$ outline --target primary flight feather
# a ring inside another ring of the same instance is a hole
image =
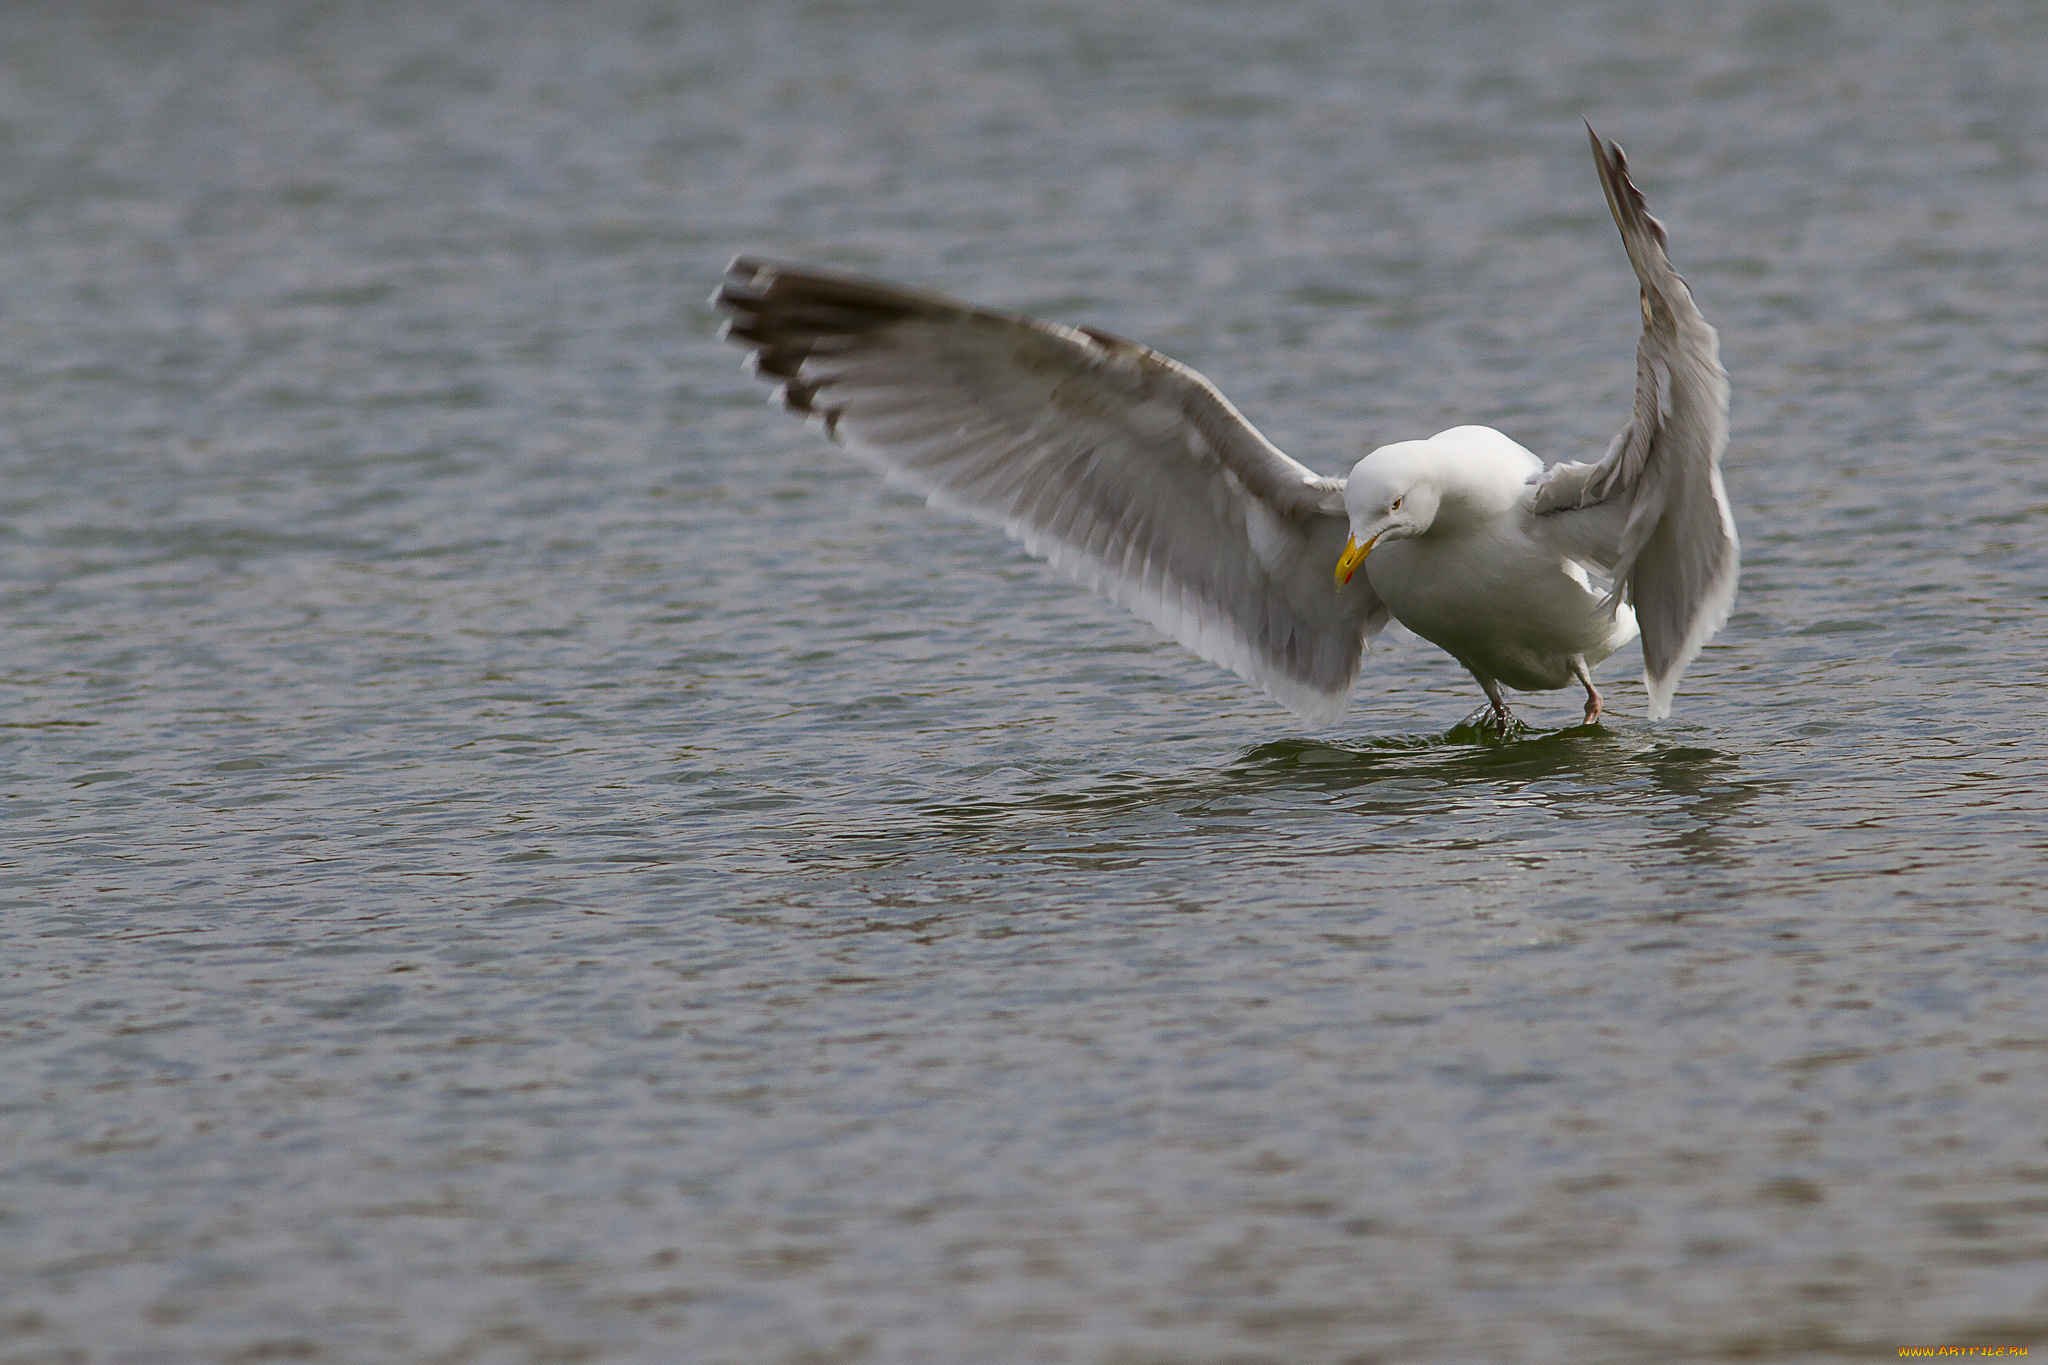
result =
[[[1737,536],[1720,474],[1729,393],[1714,333],[1666,256],[1666,235],[1629,178],[1621,149],[1589,131],[1600,180],[1642,290],[1634,413],[1599,461],[1550,467],[1497,431],[1471,425],[1372,451],[1343,480],[1321,476],[1275,448],[1202,375],[1151,349],[1116,336],[832,272],[738,257],[711,301],[729,316],[725,331],[791,410],[821,419],[828,434],[931,502],[996,526],[1037,554],[1311,720],[1334,721],[1349,700],[1366,642],[1393,619],[1447,651],[1478,680],[1503,731],[1511,718],[1501,690],[1585,686],[1588,723],[1601,713],[1589,669],[1640,632],[1652,718],[1666,716],[1681,672],[1728,616],[1738,572]]]

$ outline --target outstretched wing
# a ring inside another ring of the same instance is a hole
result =
[[[1669,714],[1672,694],[1687,664],[1728,618],[1739,571],[1739,543],[1719,467],[1727,436],[1728,383],[1718,359],[1718,339],[1668,259],[1666,233],[1629,177],[1621,148],[1587,128],[1611,211],[1640,282],[1644,327],[1638,349],[1635,405],[1632,417],[1597,464],[1563,463],[1548,471],[1532,496],[1538,532],[1559,552],[1604,568],[1638,616],[1653,720]]]
[[[729,316],[724,335],[751,350],[750,366],[773,381],[790,411],[822,418],[827,433],[933,503],[994,525],[1079,581],[1098,589],[1200,655],[1233,670],[1305,717],[1333,720],[1348,700],[1364,643],[1389,617],[1362,574],[1339,591],[1332,574],[1348,534],[1339,481],[1320,477],[1271,446],[1202,375],[1146,347],[1091,329],[1078,329],[835,273],[741,257],[711,301]]]

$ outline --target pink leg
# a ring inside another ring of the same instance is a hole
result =
[[[1507,735],[1513,723],[1513,715],[1506,702],[1497,682],[1490,678],[1475,673],[1475,677],[1481,684],[1486,694],[1500,732],[1503,736]]]
[[[1592,682],[1585,664],[1582,658],[1575,656],[1572,662],[1575,673],[1586,689],[1587,697],[1585,704],[1582,723],[1588,725],[1596,724],[1602,712],[1602,699]]]

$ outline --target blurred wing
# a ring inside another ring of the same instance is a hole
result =
[[[1076,329],[871,281],[741,257],[711,301],[729,316],[725,336],[750,349],[753,369],[776,380],[789,410],[822,418],[827,432],[933,503],[993,525],[1079,581],[1096,588],[1208,660],[1232,669],[1305,717],[1331,721],[1348,701],[1364,643],[1389,617],[1362,573],[1340,590],[1332,577],[1349,531],[1339,481],[1320,477],[1271,446],[1200,374],[1146,347],[1091,329]]]
[[[1634,415],[1597,464],[1566,463],[1548,470],[1532,494],[1538,532],[1559,552],[1606,570],[1638,616],[1653,720],[1669,715],[1672,694],[1685,668],[1729,616],[1739,571],[1739,546],[1719,467],[1727,436],[1728,383],[1718,359],[1718,339],[1666,255],[1666,234],[1629,178],[1622,150],[1589,130],[1601,182],[1641,287],[1644,327],[1639,346]]]

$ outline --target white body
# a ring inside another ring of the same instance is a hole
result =
[[[1489,678],[1519,690],[1557,689],[1575,682],[1574,657],[1591,667],[1637,635],[1633,611],[1591,588],[1587,567],[1563,556],[1542,537],[1530,494],[1544,467],[1536,456],[1495,430],[1469,425],[1378,450],[1361,461],[1347,481],[1345,502],[1361,544],[1381,519],[1390,520],[1361,568],[1394,619],[1451,655],[1483,681]],[[1400,495],[1411,518],[1383,514],[1381,505]]]

